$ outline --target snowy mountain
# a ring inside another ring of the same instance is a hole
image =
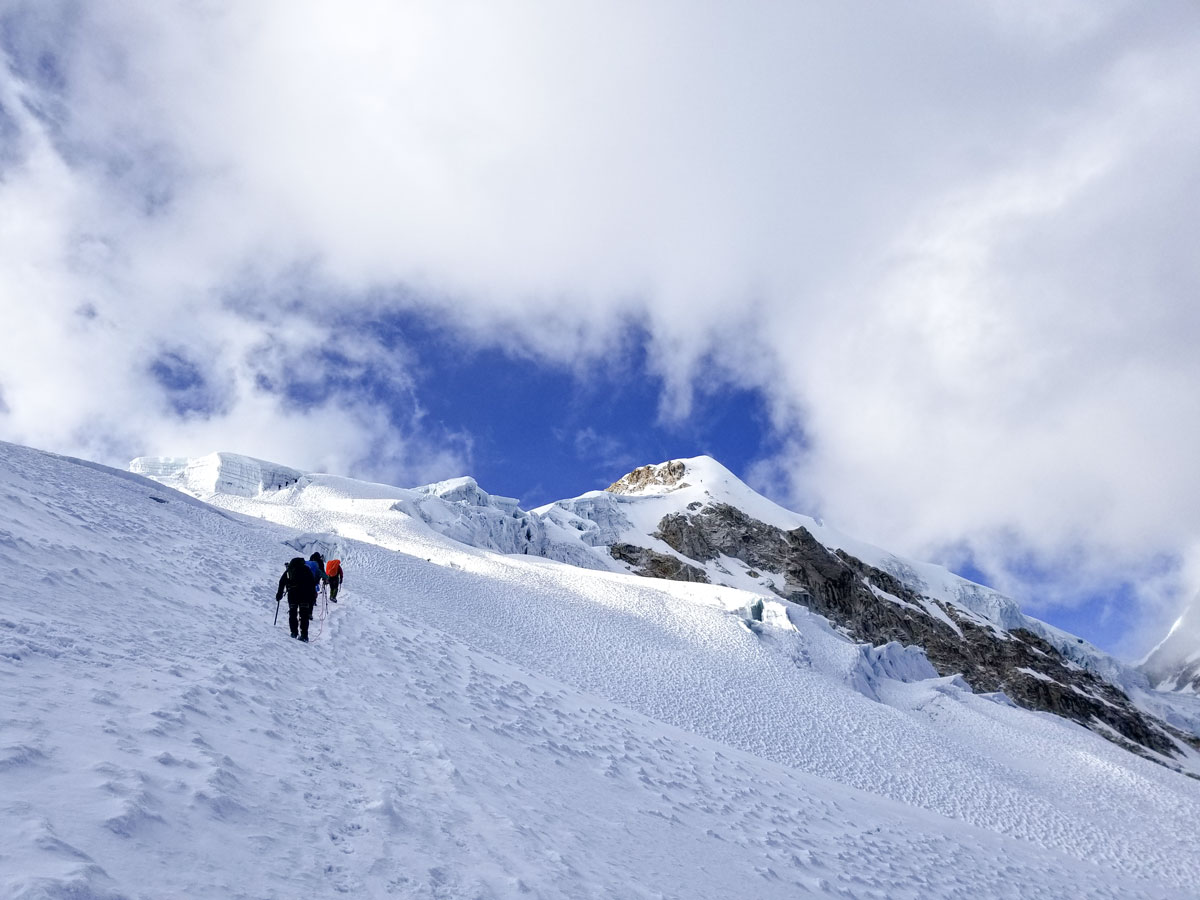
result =
[[[1069,634],[1023,614],[1012,599],[930,564],[904,559],[842,534],[809,517],[785,509],[759,495],[711,457],[699,457],[640,467],[606,489],[525,512],[514,499],[489,495],[468,477],[412,489],[373,486],[369,492],[392,501],[390,508],[418,519],[439,533],[475,547],[510,554],[536,555],[578,566],[688,582],[724,585],[772,599],[783,599],[820,613],[854,640],[877,646],[893,642],[922,648],[937,674],[961,676],[978,693],[1001,692],[1018,705],[1067,717],[1130,749],[1172,766],[1200,743],[1200,711],[1154,696],[1145,675]],[[195,460],[150,458],[135,460],[130,467],[202,498],[257,496],[262,503],[292,505],[296,502],[327,504],[330,490],[363,494],[363,488],[329,475],[301,475],[288,467],[226,453]]]
[[[1200,597],[1196,597],[1176,622],[1166,636],[1147,656],[1139,666],[1153,685],[1161,691],[1176,691],[1192,695],[1200,694]]]
[[[426,898],[1032,897],[1163,898],[1194,896],[1200,868],[1195,848],[1200,782],[1131,753],[1062,717],[1028,711],[937,674],[919,648],[856,642],[802,605],[759,591],[631,576],[602,544],[575,539],[604,566],[589,568],[469,546],[438,529],[457,528],[495,540],[534,541],[500,521],[540,519],[549,545],[570,544],[566,508],[528,514],[464,481],[413,491],[307,474],[288,485],[241,468],[240,490],[196,498],[144,477],[0,443],[0,559],[20,580],[0,608],[0,897],[43,898],[400,896]],[[342,558],[347,575],[340,604],[322,605],[310,645],[301,645],[272,623],[276,582],[288,558],[314,549]],[[187,465],[158,475],[185,484]],[[1198,757],[1186,749],[1176,763],[1195,770]]]
[[[749,488],[715,460],[700,457],[640,467],[602,491],[554,504],[537,511],[605,551],[634,573],[656,577],[727,585],[796,602],[825,616],[854,639],[879,644],[892,641],[921,646],[940,675],[960,674],[977,692],[1002,692],[1019,705],[1068,717],[1137,752],[1159,759],[1177,757],[1185,746],[1200,747],[1200,719],[1194,706],[1179,706],[1154,695],[1145,675],[1075,636],[1021,613],[1014,600],[935,565],[905,559],[840,533],[811,518],[780,507]]]

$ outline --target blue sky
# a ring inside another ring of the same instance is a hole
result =
[[[456,337],[452,328],[411,315],[388,324],[417,357],[420,375],[416,387],[430,427],[471,438],[471,474],[490,492],[518,497],[528,509],[605,486],[637,465],[708,453],[743,473],[777,447],[761,396],[756,391],[725,386],[698,394],[692,412],[682,420],[662,415],[663,380],[647,368],[643,344],[635,332],[610,360],[598,360],[580,371],[563,364],[543,364],[494,348],[473,347]]]
[[[1200,588],[1200,391],[1200,258],[1193,249],[1200,222],[1200,14],[1194,4],[1017,0],[1010,3],[779,5],[448,3],[431,6],[268,0],[255,4],[132,1],[107,8],[59,0],[0,0],[0,309],[17,340],[0,359],[0,436],[121,466],[135,455],[198,455],[222,448],[311,468],[409,484],[470,472],[489,490],[533,504],[602,485],[635,464],[709,452],[774,498],[896,552],[968,566],[1045,618],[1066,623],[1123,655],[1141,655]]]

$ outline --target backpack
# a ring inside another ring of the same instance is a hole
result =
[[[341,569],[340,560],[334,559],[326,563],[326,574],[330,577],[334,577],[341,574]]]
[[[306,595],[309,590],[315,595],[316,591],[316,581],[311,569],[306,561],[300,557],[295,557],[287,564],[286,573],[289,597],[294,598],[298,596],[292,589],[300,589],[300,596]]]

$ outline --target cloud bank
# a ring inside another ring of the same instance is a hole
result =
[[[115,461],[140,453],[195,453],[222,447],[317,467],[414,482],[469,467],[470,436],[439,434],[423,418],[410,357],[374,336],[369,323],[390,311],[417,309],[451,323],[466,339],[570,367],[618,352],[631,333],[647,336],[651,369],[664,379],[663,417],[686,417],[694,390],[722,385],[762,390],[789,451],[761,462],[778,495],[889,548],[969,561],[1038,610],[1128,581],[1155,627],[1200,585],[1200,478],[1192,459],[1200,437],[1199,264],[1193,241],[1200,224],[1200,15],[1193,5],[1065,2],[881,5],[479,4],[144,2],[110,8],[51,2],[0,4],[0,302],[16,338],[0,361],[0,426],[9,439]]]

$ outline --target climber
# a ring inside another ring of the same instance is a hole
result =
[[[330,602],[336,603],[340,585],[344,578],[344,573],[339,559],[334,559],[327,562],[325,569],[327,581],[329,588],[329,596]]]
[[[296,557],[289,562],[279,581],[277,592],[277,602],[281,599],[286,589],[289,606],[289,625],[292,637],[307,642],[309,621],[311,620],[317,592],[317,583],[313,576],[312,570],[301,557]]]
[[[328,578],[325,572],[325,564],[322,555],[318,552],[314,552],[310,557],[307,566],[311,571],[319,589],[320,585],[328,582]]]

